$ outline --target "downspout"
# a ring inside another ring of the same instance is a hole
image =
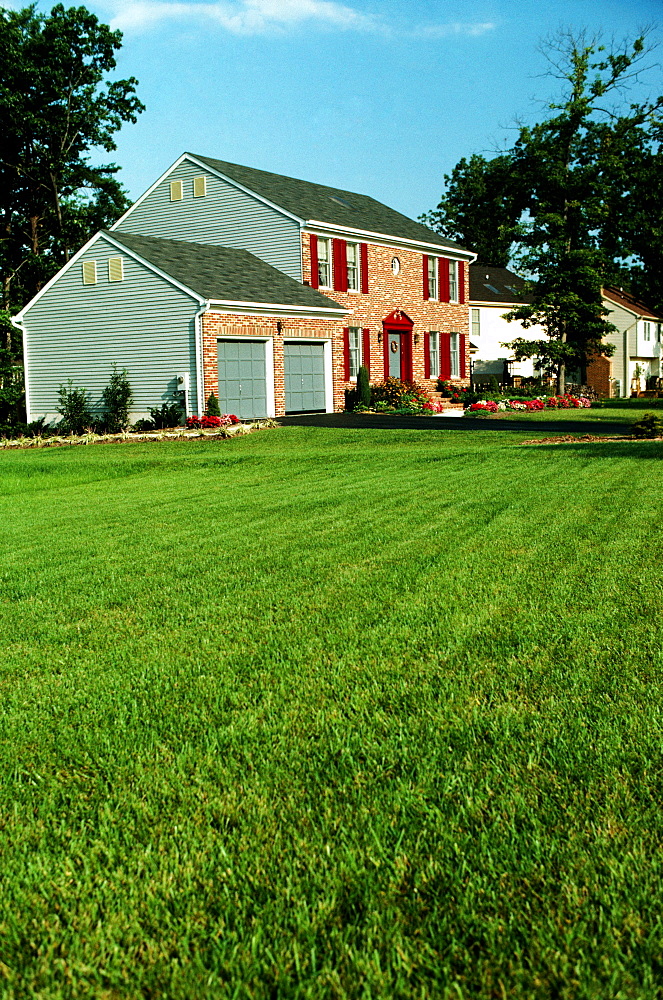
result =
[[[200,308],[195,317],[195,331],[196,369],[196,380],[198,411],[198,415],[202,415],[206,405],[204,395],[204,366],[203,335],[202,316],[210,309],[210,303],[208,299]]]
[[[23,325],[23,321],[11,316],[10,321],[14,327],[20,331],[22,336],[23,358],[25,393],[26,422],[31,423],[29,384],[28,374],[27,351],[27,331]]]

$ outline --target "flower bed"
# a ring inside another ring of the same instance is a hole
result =
[[[224,414],[219,416],[200,416],[194,415],[186,419],[186,426],[190,429],[208,429],[226,427],[240,423],[239,418],[233,414]]]
[[[543,411],[544,409],[567,408],[591,408],[591,401],[586,397],[576,397],[568,395],[544,397],[529,399],[519,399],[495,401],[491,400],[482,400],[472,403],[465,411],[466,415],[485,413],[512,412],[522,411],[527,412]]]

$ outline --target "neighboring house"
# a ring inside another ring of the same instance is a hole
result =
[[[528,340],[539,340],[545,337],[544,329],[537,325],[525,329],[518,321],[508,322],[503,316],[520,304],[530,302],[532,298],[527,295],[525,281],[508,269],[476,262],[470,266],[470,347],[473,377],[476,383],[486,382],[492,374],[502,383],[513,377],[520,378],[534,377],[535,373],[534,360],[513,361],[513,351],[503,345],[521,337]]]
[[[600,357],[593,360],[588,367],[587,382],[602,396],[626,397],[645,388],[649,376],[661,377],[661,339],[663,319],[622,289],[606,287],[603,292],[603,304],[608,311],[607,320],[618,329],[606,337],[605,342],[614,346],[615,350],[610,358]]]
[[[468,265],[476,255],[369,197],[186,153],[149,189],[109,231],[96,234],[15,318],[24,335],[29,419],[56,417],[57,387],[71,378],[74,384],[89,389],[96,404],[115,364],[128,370],[135,397],[133,420],[184,387],[187,413],[201,412],[210,392],[217,393],[221,409],[247,419],[314,410],[343,410],[345,390],[354,383],[360,364],[367,365],[372,382],[393,375],[435,386],[438,377],[466,383],[469,373]]]

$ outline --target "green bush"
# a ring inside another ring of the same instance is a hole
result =
[[[368,369],[362,365],[358,370],[356,390],[358,404],[369,409],[371,405],[372,393],[369,378]]]
[[[129,409],[133,400],[133,393],[126,368],[119,373],[115,364],[108,384],[102,393],[102,399],[105,407],[104,422],[105,429],[112,433],[124,430],[129,425]]]
[[[424,403],[431,398],[424,388],[415,382],[391,377],[371,387],[371,394],[374,405],[381,410],[392,409],[402,410],[404,412],[421,412]]]
[[[633,436],[637,438],[653,439],[654,438],[663,437],[663,418],[656,414],[647,412],[643,415],[641,419],[634,423],[632,429]]]
[[[205,411],[205,416],[220,416],[221,413],[217,397],[214,393],[210,393],[207,402],[207,407]]]
[[[183,410],[180,404],[176,402],[170,403],[164,402],[160,408],[150,408],[150,415],[156,429],[161,429],[179,426],[182,422],[183,414]]]
[[[0,424],[10,426],[25,422],[25,402],[24,371],[22,365],[18,365],[10,351],[0,348]]]
[[[134,425],[133,423],[131,430],[137,433],[144,433],[153,431],[155,428],[155,424],[153,420],[145,419],[139,419]]]
[[[95,422],[91,409],[91,398],[85,389],[73,387],[73,382],[70,378],[65,386],[61,384],[58,390],[58,399],[60,405],[55,409],[63,416],[57,430],[65,433],[80,434],[94,426]]]

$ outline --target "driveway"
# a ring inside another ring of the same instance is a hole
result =
[[[405,429],[439,431],[485,431],[536,435],[591,434],[611,436],[628,434],[632,423],[593,419],[579,420],[549,418],[536,420],[520,420],[487,418],[457,418],[437,416],[426,417],[343,412],[331,414],[314,413],[279,417],[278,422],[284,426],[306,426],[345,429]]]

